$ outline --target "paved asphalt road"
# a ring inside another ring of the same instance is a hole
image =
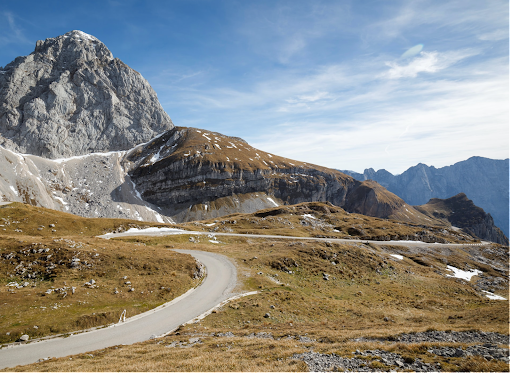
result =
[[[206,266],[207,277],[200,286],[190,291],[186,295],[155,309],[128,319],[124,322],[111,327],[78,334],[65,338],[58,338],[37,342],[13,346],[8,348],[0,349],[0,369],[33,363],[40,359],[48,357],[62,357],[74,354],[82,353],[120,344],[131,344],[147,340],[155,336],[162,336],[214,307],[229,297],[236,283],[236,268],[227,258],[221,255],[201,251],[177,250],[177,252],[190,254]]]
[[[367,243],[393,245],[398,245],[411,247],[426,246],[430,246],[442,247],[447,246],[456,247],[472,245],[485,245],[490,243],[485,242],[470,244],[457,244],[451,243],[447,244],[437,243],[428,243],[416,241],[381,241],[371,240],[349,239],[327,238],[301,237],[271,235],[228,233],[210,232],[190,231],[175,229],[162,230],[156,231],[127,232],[119,233],[112,233],[99,236],[101,238],[110,239],[110,238],[134,236],[162,236],[183,234],[196,235],[230,236],[257,238],[284,239],[320,241],[326,241],[342,243]]]

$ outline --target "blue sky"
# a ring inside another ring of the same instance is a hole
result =
[[[77,28],[103,41],[114,55],[142,74],[154,88],[164,108],[177,126],[192,126],[243,138],[257,148],[283,156],[324,166],[361,172],[368,167],[399,173],[420,162],[440,168],[474,156],[503,159],[509,156],[509,2],[504,0],[425,1],[319,0],[267,1],[257,0],[81,1],[4,1],[0,7],[0,65],[4,66],[18,56],[32,53],[37,40],[60,35]]]

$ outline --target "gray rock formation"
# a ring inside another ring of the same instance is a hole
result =
[[[178,221],[205,219],[237,212],[251,213],[257,210],[284,204],[292,204],[315,201],[327,201],[353,212],[384,218],[391,217],[398,212],[411,212],[410,220],[417,220],[422,214],[406,204],[399,198],[374,182],[360,182],[337,171],[272,155],[252,147],[240,139],[198,129],[177,127],[154,140],[127,153],[123,165],[145,201],[161,208],[164,213]]]
[[[393,175],[385,170],[366,169],[363,174],[345,170],[343,172],[361,181],[373,179],[411,205],[421,205],[426,203],[432,198],[446,199],[462,192],[477,205],[492,215],[497,226],[508,236],[509,228],[509,159],[501,160],[496,160],[480,157],[472,157],[467,160],[448,166],[440,168],[419,164],[410,168],[400,175]]]
[[[125,152],[114,152],[106,154],[94,154],[58,160],[52,160],[32,155],[22,155],[0,147],[0,201],[15,201],[62,211],[92,218],[97,217],[125,218],[139,220],[163,222],[173,222],[170,218],[165,217],[158,213],[158,208],[142,200],[121,165]]]
[[[488,241],[490,241],[505,245],[509,245],[509,240],[498,227],[495,226],[492,216],[476,205],[463,193],[460,193],[447,199],[438,199],[436,198],[430,199],[428,203],[420,206],[416,206],[415,208],[434,219],[441,219],[445,220],[454,226],[475,237]]]
[[[147,81],[138,73],[113,56],[106,46],[96,38],[80,31],[72,31],[61,36],[37,42],[34,52],[27,56],[19,57],[0,70],[0,145],[13,151],[51,158],[67,157],[99,152],[126,150],[174,127],[171,120],[162,108],[155,93]]]

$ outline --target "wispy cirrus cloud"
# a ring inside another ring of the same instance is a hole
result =
[[[491,32],[485,33],[478,36],[479,40],[493,41],[506,40],[509,36],[509,32],[507,28],[500,28],[502,29],[495,30]]]
[[[13,13],[6,11],[3,12],[0,12],[0,19],[3,18],[4,20],[3,25],[0,29],[0,44],[20,43],[29,44],[34,43],[27,38],[26,38],[21,27],[17,24],[16,17]]]

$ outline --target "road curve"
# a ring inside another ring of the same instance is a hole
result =
[[[182,296],[164,305],[126,320],[126,322],[105,328],[73,335],[66,338],[58,338],[26,344],[11,346],[0,350],[0,369],[8,368],[33,363],[40,359],[48,357],[62,357],[82,353],[120,344],[131,344],[147,340],[152,337],[165,335],[180,326],[214,307],[229,297],[236,283],[236,267],[224,256],[208,252],[187,250],[176,250],[177,252],[191,254],[206,267],[207,276],[201,285]]]

